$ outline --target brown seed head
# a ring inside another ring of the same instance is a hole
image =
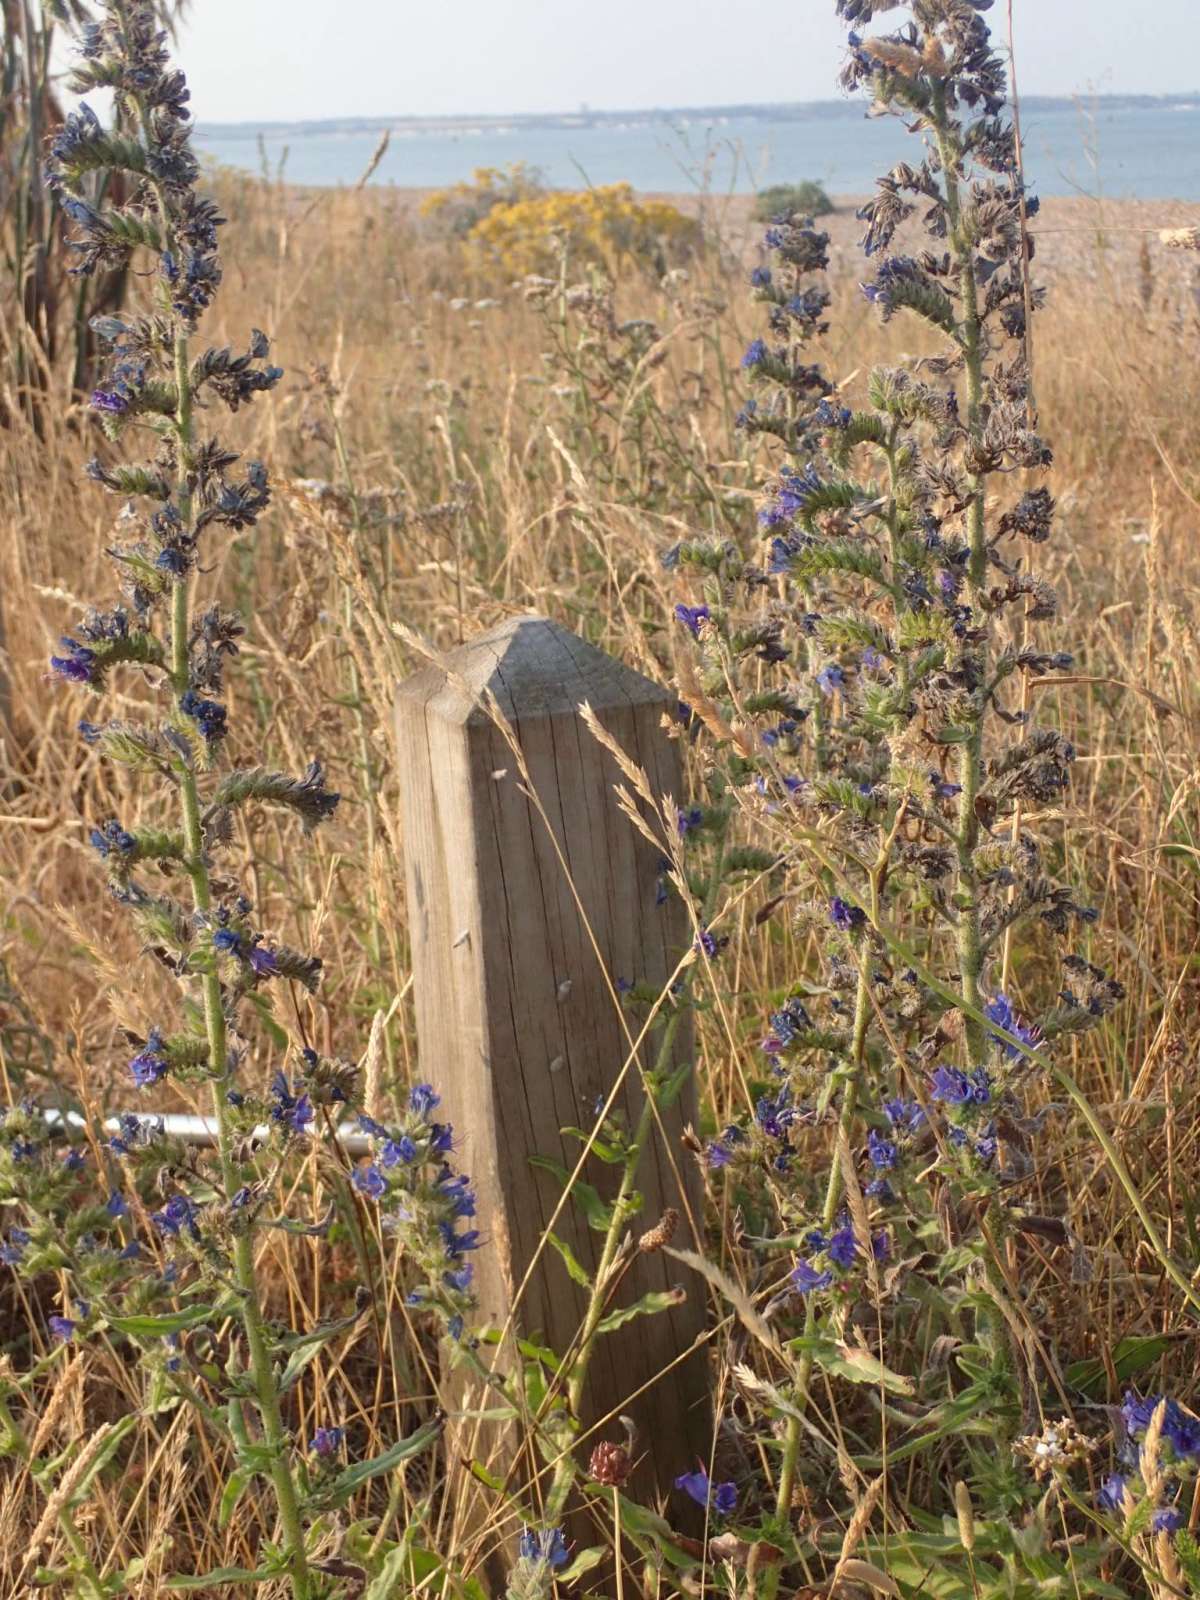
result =
[[[679,1223],[679,1213],[673,1208],[668,1207],[655,1227],[643,1234],[639,1240],[639,1250],[644,1253],[653,1253],[663,1248],[672,1238]]]
[[[620,1488],[626,1484],[631,1470],[630,1456],[624,1446],[612,1442],[602,1441],[596,1445],[590,1457],[589,1474],[594,1481],[604,1485]]]

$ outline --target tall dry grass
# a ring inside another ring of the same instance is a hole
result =
[[[258,408],[238,441],[269,464],[278,502],[259,530],[237,539],[203,585],[253,616],[234,726],[241,753],[292,769],[319,752],[347,802],[314,851],[298,859],[269,827],[255,832],[255,893],[267,927],[301,917],[301,944],[324,955],[329,980],[318,1009],[323,1047],[360,1057],[374,1013],[387,1015],[385,1089],[411,1078],[415,1056],[389,714],[394,680],[415,666],[396,624],[446,646],[514,612],[545,612],[652,675],[670,673],[669,597],[657,554],[688,530],[748,539],[767,454],[749,458],[731,423],[741,399],[737,362],[752,323],[741,285],[753,245],[741,203],[710,206],[707,247],[683,280],[624,275],[615,315],[652,318],[662,334],[652,362],[621,368],[603,305],[580,303],[557,325],[500,275],[468,278],[454,247],[421,237],[408,198],[379,192],[306,194],[228,178],[223,337],[242,340],[269,284],[272,348],[289,373],[276,403]],[[1034,377],[1046,435],[1055,442],[1060,521],[1047,572],[1063,595],[1061,640],[1077,657],[1074,675],[1034,684],[1081,753],[1069,805],[1064,875],[1088,888],[1099,908],[1103,958],[1130,993],[1114,1025],[1073,1040],[1070,1060],[1179,1258],[1198,1262],[1200,935],[1200,683],[1200,291],[1191,257],[1166,255],[1154,229],[1194,221],[1196,208],[1104,206],[1047,203],[1037,229],[1052,301],[1038,324]],[[77,705],[46,679],[45,659],[80,597],[107,591],[98,568],[113,505],[81,479],[93,423],[61,389],[40,440],[15,421],[0,437],[0,567],[12,719],[0,733],[0,1065],[7,1090],[114,1106],[129,1102],[121,1024],[146,1032],[163,997],[125,922],[97,896],[86,840],[92,822],[137,819],[138,794],[92,760],[73,733]],[[1089,1248],[1089,1270],[1045,1253],[1029,1298],[1044,1308],[1048,1347],[1106,1363],[1119,1337],[1174,1330],[1175,1303],[1098,1151],[1052,1112],[1038,1179],[1046,1213],[1063,1213]],[[208,1513],[228,1467],[178,1411],[144,1432],[131,1492],[95,1506],[89,1540],[111,1566],[149,1550],[143,1593],[153,1595],[161,1572],[253,1562],[248,1520],[218,1530]],[[291,1425],[306,1435],[317,1417],[345,1416],[365,1453],[411,1429],[434,1403],[433,1374],[394,1285],[383,1285],[379,1312],[292,1396]],[[719,1120],[746,1100],[768,997],[807,959],[790,935],[755,928],[751,898],[733,935],[721,995],[700,1026],[701,1093]],[[902,321],[881,329],[859,305],[846,215],[834,218],[836,298],[827,367],[850,382],[917,335]],[[103,1383],[70,1366],[43,1426],[63,1440],[139,1401],[139,1386],[112,1352]],[[297,1327],[318,1321],[337,1294],[304,1244],[279,1253],[271,1279],[278,1312]],[[23,1579],[25,1535],[41,1515],[28,1480],[16,1471],[0,1483],[0,1567]],[[21,1285],[8,1277],[0,1291],[0,1341],[39,1339]],[[1194,1341],[1180,1337],[1155,1380],[1184,1392],[1197,1376]],[[404,1526],[428,1485],[397,1479],[379,1538]],[[479,1535],[441,1499],[430,1508],[442,1552]],[[1041,957],[1018,945],[1010,982],[1018,1002]]]

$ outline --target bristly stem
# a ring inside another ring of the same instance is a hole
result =
[[[298,1492],[287,1457],[288,1445],[270,1351],[263,1321],[252,1237],[244,1231],[236,1233],[233,1243],[234,1272],[239,1291],[239,1305],[264,1434],[271,1456],[270,1472],[286,1546],[287,1561],[295,1600],[308,1600],[311,1591]],[[238,1172],[233,1156],[224,1086],[227,1075],[228,1039],[220,976],[215,968],[202,973],[201,985],[222,1182],[227,1197],[238,1188]],[[190,532],[194,520],[190,477],[194,444],[188,334],[182,318],[175,317],[173,349],[177,394],[174,427],[177,456],[176,501],[181,525]],[[199,793],[193,763],[187,762],[180,773],[179,784],[187,872],[195,911],[209,913],[212,905],[212,892],[204,842]],[[191,576],[186,572],[175,579],[172,595],[171,683],[177,706],[190,687]],[[165,240],[174,244],[172,211],[164,188],[154,185]],[[149,117],[144,103],[138,105],[144,139],[150,144]]]
[[[984,705],[980,703],[974,707],[969,733],[959,751],[959,802],[957,842],[957,874],[960,897],[958,941],[961,992],[968,1006],[980,1011],[983,960],[978,883],[974,857],[980,837],[976,807],[982,775]],[[962,312],[959,335],[963,356],[967,398],[967,430],[972,442],[978,442],[982,430],[983,380],[983,331],[979,313],[973,248],[963,232],[958,175],[959,151],[946,110],[944,87],[939,84],[934,92],[933,109],[936,142],[944,176],[949,243],[958,268]],[[969,550],[967,576],[976,604],[982,599],[987,568],[984,480],[977,471],[968,476],[970,498],[966,521]],[[981,1067],[987,1056],[986,1034],[968,1011],[965,1017],[966,1050],[972,1066]],[[982,639],[976,647],[979,683],[987,682],[987,648]]]
[[[271,1454],[271,1474],[284,1533],[294,1600],[308,1600],[310,1584],[297,1491],[287,1457],[287,1436],[283,1425],[272,1360],[263,1323],[252,1238],[240,1231],[233,1241],[235,1275],[240,1293],[240,1309],[265,1438]],[[219,973],[214,970],[204,972],[201,982],[222,1182],[228,1196],[238,1188],[238,1173],[233,1157],[224,1088],[227,1071],[227,1033]],[[194,906],[198,911],[209,912],[213,900],[205,853],[198,791],[193,767],[188,765],[179,779],[184,838]],[[180,325],[175,336],[175,363],[179,394],[175,422],[179,456],[178,499],[181,521],[190,527],[191,501],[187,480],[192,439],[187,333]],[[189,687],[190,582],[186,575],[175,581],[172,611],[172,680],[177,702]]]

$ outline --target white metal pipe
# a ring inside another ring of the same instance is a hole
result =
[[[190,1114],[134,1112],[140,1120],[149,1120],[162,1125],[165,1134],[197,1147],[215,1147],[217,1143],[217,1124],[214,1118]],[[337,1140],[348,1153],[357,1156],[369,1153],[371,1140],[354,1123],[345,1122],[336,1129]],[[77,1113],[67,1112],[66,1126],[73,1128],[85,1129],[87,1121]],[[115,1134],[120,1131],[121,1121],[120,1116],[111,1116],[102,1124],[106,1132]],[[43,1114],[50,1126],[63,1125],[63,1114],[55,1110],[47,1110]],[[253,1137],[266,1140],[269,1130],[265,1124],[253,1129]]]

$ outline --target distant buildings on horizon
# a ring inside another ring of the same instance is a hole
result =
[[[863,104],[847,100],[650,108],[637,110],[594,110],[584,105],[574,112],[493,115],[341,117],[274,121],[199,121],[196,128],[203,139],[242,138],[264,130],[273,134],[360,134],[390,130],[394,135],[510,133],[534,128],[566,131],[600,127],[633,128],[665,124],[680,126],[752,120],[774,123],[811,120],[862,119]],[[1117,94],[1057,96],[1022,95],[1022,110],[1030,114],[1085,106],[1093,110],[1200,110],[1199,91],[1179,95]]]

